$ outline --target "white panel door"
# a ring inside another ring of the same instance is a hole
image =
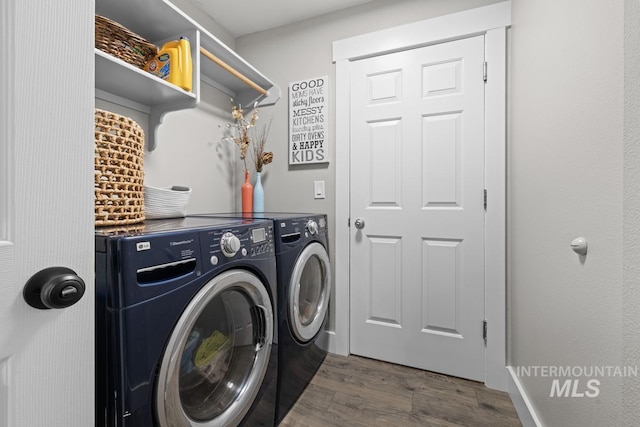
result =
[[[351,186],[350,190],[351,242],[351,292],[350,347],[351,353],[476,380],[484,380],[485,352],[483,335],[484,303],[484,35],[472,38],[354,61],[351,70]]]
[[[94,393],[93,192],[93,131],[94,69],[93,38],[94,2],[21,0],[1,0],[0,5],[0,157],[0,427],[85,427],[94,425]],[[82,299],[69,308],[40,310],[26,304],[22,294],[24,285],[34,273],[51,266],[63,266],[74,270],[86,283],[86,291]]]

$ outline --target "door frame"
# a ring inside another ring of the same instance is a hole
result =
[[[356,60],[479,35],[485,35],[485,57],[488,64],[488,76],[485,88],[485,185],[488,195],[485,219],[485,317],[488,327],[485,355],[485,384],[490,388],[507,391],[506,348],[506,67],[506,30],[511,24],[511,0],[487,6],[421,21],[333,42],[333,60],[336,65],[336,194],[334,262],[335,280],[334,294],[335,310],[335,331],[328,333],[328,350],[341,355],[349,355],[350,267],[350,234],[349,229],[350,199],[350,62]]]

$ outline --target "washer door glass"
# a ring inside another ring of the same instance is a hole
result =
[[[331,274],[329,257],[324,247],[320,244],[314,242],[307,246],[300,255],[293,269],[289,290],[288,308],[292,332],[296,338],[302,342],[308,342],[316,336],[322,327],[327,312],[331,288],[330,278]]]
[[[264,378],[269,360],[273,338],[274,317],[270,297],[264,285],[255,275],[243,270],[231,270],[216,277],[207,283],[191,301],[176,324],[162,359],[156,390],[157,417],[161,426],[235,426],[243,419],[255,399]]]

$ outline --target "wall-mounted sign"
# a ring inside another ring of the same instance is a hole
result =
[[[289,83],[289,164],[291,165],[329,162],[329,153],[328,140],[329,126],[328,119],[329,115],[328,106],[328,76],[325,76]]]

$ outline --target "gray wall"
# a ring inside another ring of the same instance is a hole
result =
[[[636,365],[640,348],[640,293],[638,289],[640,213],[640,154],[637,141],[640,136],[640,37],[640,5],[634,0],[624,2],[564,0],[513,0],[513,26],[509,33],[508,227],[509,357],[511,366],[573,366]],[[334,112],[330,118],[330,162],[325,165],[290,168],[287,161],[288,121],[287,86],[292,81],[328,74],[331,88],[330,111],[335,111],[335,77],[331,42],[342,38],[494,3],[496,0],[405,0],[379,1],[296,24],[240,38],[234,41],[237,52],[281,87],[284,95],[277,105],[262,109],[261,120],[274,119],[267,148],[275,153],[274,163],[265,167],[266,210],[327,211],[333,224],[335,205],[335,144],[335,121]],[[156,152],[146,154],[147,181],[153,185],[187,184],[195,189],[189,212],[221,211],[239,207],[238,153],[221,140],[221,126],[230,120],[228,97],[203,84],[202,103],[197,109],[166,115]],[[521,376],[520,380],[538,415],[547,426],[610,425],[640,425],[637,407],[640,393],[638,378],[603,378],[598,398],[549,398],[551,378]],[[572,239],[581,235],[589,240],[589,255],[581,259],[568,248]],[[326,181],[326,200],[313,200],[313,180]],[[146,127],[145,115],[130,113]]]
[[[170,0],[173,4],[198,23],[215,37],[232,49],[235,47],[235,39],[227,31],[208,15],[202,12],[197,4],[197,0]]]
[[[510,58],[508,173],[508,279],[510,295],[510,361],[512,366],[585,366],[622,365],[622,285],[623,13],[622,2],[567,0],[513,0]],[[621,378],[602,378],[598,398],[550,398],[552,378],[522,376],[521,381],[543,423],[550,426],[620,425]],[[590,244],[586,258],[581,258],[569,249],[572,238],[584,236]],[[588,378],[582,377],[579,391],[584,391]]]
[[[624,45],[624,170],[623,203],[623,300],[622,304],[623,322],[622,334],[623,346],[623,365],[636,365],[640,356],[640,290],[638,286],[640,275],[640,147],[638,142],[640,138],[640,31],[640,3],[636,0],[625,0]],[[640,379],[632,377],[624,378],[622,393],[623,415],[622,423],[629,426],[640,425],[640,411],[637,406],[640,401]]]
[[[499,2],[498,0],[468,0],[452,2],[448,0],[407,0],[390,2],[382,0],[374,2],[287,26],[242,37],[236,39],[236,49],[238,53],[258,68],[282,89],[282,98],[275,106],[263,109],[263,116],[273,117],[273,121],[268,148],[274,151],[274,163],[265,168],[265,210],[271,210],[323,212],[329,214],[329,223],[334,224],[335,202],[335,145],[346,141],[335,141],[335,67],[332,61],[332,42],[338,40],[378,30]],[[325,75],[329,75],[330,95],[330,160],[329,164],[288,167],[288,86],[290,82]],[[313,197],[313,181],[325,180],[326,199],[316,201]],[[332,315],[328,329],[334,330],[335,320]],[[335,242],[335,235],[332,234],[331,241]]]

